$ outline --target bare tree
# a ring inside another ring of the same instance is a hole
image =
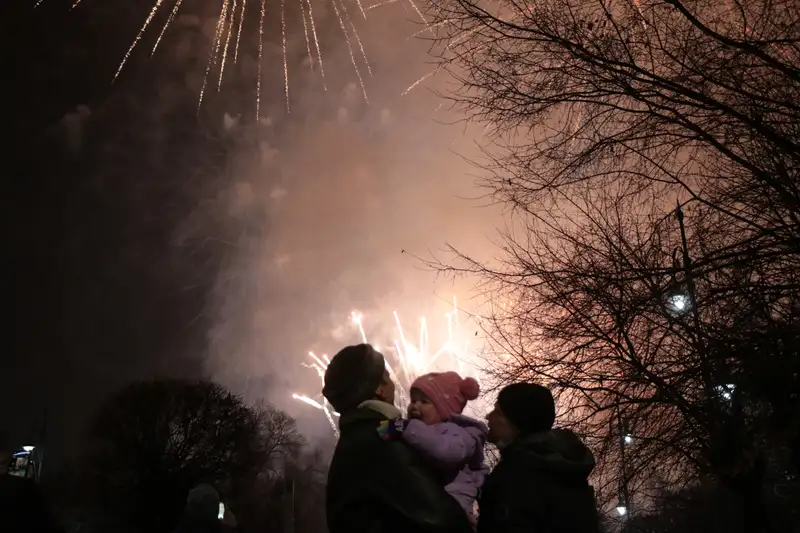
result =
[[[632,0],[432,1],[433,23],[440,33],[435,53],[461,86],[448,97],[487,127],[493,141],[482,164],[489,196],[508,206],[514,218],[497,263],[484,263],[468,257],[436,267],[477,274],[497,305],[487,314],[487,329],[498,352],[491,357],[499,383],[530,377],[554,383],[573,425],[594,441],[600,460],[598,480],[609,502],[646,486],[712,476],[736,496],[750,532],[767,526],[759,489],[766,461],[762,440],[768,437],[784,445],[797,435],[770,433],[767,420],[790,403],[755,391],[760,357],[771,352],[780,363],[768,370],[772,377],[796,373],[790,349],[764,340],[777,330],[796,333],[800,239],[800,105],[800,8],[793,2],[697,2]],[[679,200],[680,225],[670,213]],[[788,379],[786,389],[797,390],[797,379]]]
[[[95,476],[95,485],[101,492],[105,506],[125,522],[154,532],[171,527],[182,510],[186,493],[199,482],[212,483],[225,495],[235,501],[244,497],[281,456],[296,452],[303,442],[290,417],[271,406],[263,405],[255,409],[246,406],[239,397],[213,383],[161,380],[134,384],[113,395],[101,406],[91,425],[92,445],[88,451],[88,464]],[[239,516],[240,520],[247,522],[247,516]]]
[[[487,122],[495,143],[487,152],[487,185],[495,199],[533,216],[546,206],[588,185],[598,189],[620,181],[642,201],[661,208],[681,197],[687,207],[728,226],[737,241],[763,253],[798,252],[800,126],[800,8],[792,1],[717,2],[668,0],[500,0],[431,0],[440,36],[435,52],[461,86],[448,96],[477,120]]]
[[[490,371],[500,384],[525,379],[549,382],[557,393],[563,422],[587,438],[599,459],[596,480],[600,502],[646,511],[655,494],[712,478],[731,497],[745,531],[771,531],[762,490],[768,462],[797,440],[797,430],[777,434],[770,413],[791,411],[800,387],[795,350],[775,336],[797,334],[796,285],[790,277],[770,278],[776,269],[767,261],[733,262],[719,253],[728,233],[701,221],[692,221],[693,236],[683,241],[676,212],[657,218],[627,190],[612,186],[598,191],[589,187],[548,210],[549,224],[542,225],[543,216],[505,237],[502,264],[490,266],[461,255],[459,264],[436,264],[438,269],[476,274],[496,304],[485,319],[484,327],[491,338]],[[755,384],[789,375],[780,393],[795,393],[795,400],[759,391]],[[776,362],[772,367],[763,366],[765,356]]]

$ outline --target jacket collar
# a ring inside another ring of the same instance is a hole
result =
[[[376,421],[402,417],[401,411],[394,406],[385,402],[377,400],[368,400],[363,402],[356,408],[341,414],[339,424],[340,428],[354,422],[371,420]]]
[[[368,409],[379,413],[389,419],[398,418],[402,418],[402,413],[396,406],[379,400],[371,399],[361,403],[358,407],[360,409]]]

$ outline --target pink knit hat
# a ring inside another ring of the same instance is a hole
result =
[[[429,398],[442,418],[446,419],[455,414],[461,414],[468,401],[476,399],[480,393],[480,388],[478,382],[470,377],[463,379],[455,372],[449,371],[440,373],[431,373],[420,376],[411,384],[411,389],[418,389]]]

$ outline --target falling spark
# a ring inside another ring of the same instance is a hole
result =
[[[225,43],[221,60],[220,72],[217,90],[219,91],[221,88],[229,45],[234,28],[234,23],[237,4],[237,0],[233,0],[232,8],[230,14],[230,22]]]
[[[356,28],[347,11],[344,1],[343,0],[341,4],[344,15],[351,27],[354,36],[362,54],[363,59],[368,71],[368,72],[371,77],[372,73],[371,68],[363,45],[361,41]],[[359,1],[359,6],[361,5]]]
[[[361,0],[356,0],[358,6],[365,20],[366,20],[366,12],[362,4]]]
[[[366,11],[381,7],[385,5],[396,3],[400,0],[386,0],[376,4],[370,5],[370,6],[366,8]]]
[[[288,65],[286,41],[286,32],[285,15],[284,0],[281,0],[281,21],[282,41],[282,45],[284,69],[285,100],[287,113],[290,112],[289,91]]]
[[[258,67],[257,72],[256,108],[256,120],[258,121],[260,117],[260,98],[261,90],[263,47],[263,31],[266,8],[266,0],[261,0],[259,31]]]
[[[433,36],[435,36],[435,33],[424,15],[417,5],[414,0],[409,0],[410,5],[411,5],[423,22]]]
[[[454,298],[452,310],[446,314],[447,320],[447,341],[434,352],[430,349],[428,325],[424,317],[420,319],[419,337],[416,344],[407,337],[398,313],[392,312],[398,337],[393,343],[392,358],[386,356],[386,369],[397,386],[396,391],[398,407],[402,410],[406,409],[410,402],[409,392],[410,384],[419,376],[440,368],[455,369],[460,375],[472,375],[477,378],[474,365],[465,360],[470,352],[470,347],[462,334],[457,303]],[[330,422],[338,415],[330,406],[323,396],[321,402],[307,395],[294,394],[293,398],[323,411]],[[324,375],[331,360],[324,354],[318,357],[314,352],[309,352],[310,363],[302,365],[315,371],[324,387]],[[361,342],[368,343],[368,338],[363,326],[363,316],[356,312],[352,312],[349,319],[356,328]],[[448,362],[440,365],[439,360],[444,355],[448,355]],[[396,370],[389,360],[395,360],[399,366]],[[380,350],[376,344],[375,350]]]
[[[139,42],[142,36],[151,23],[155,15],[163,3],[163,0],[156,0],[154,5],[140,30],[121,61],[115,74],[112,80],[116,80],[127,62],[132,52]]]
[[[303,28],[305,40],[310,67],[313,72],[314,69],[314,58],[312,54],[307,22],[305,5],[304,0],[301,0],[300,3],[302,20],[303,22]]]
[[[215,75],[218,67],[217,91],[221,89],[231,47],[234,63],[238,63],[244,28],[248,2],[257,0],[220,0],[220,10],[198,99],[198,109],[202,107],[212,70]],[[167,30],[174,25],[185,0],[152,0],[152,6],[143,23],[120,62],[113,76],[114,82],[120,76],[136,48],[142,40],[164,4],[172,4],[166,20],[158,30],[150,55],[156,54],[164,40]],[[344,0],[331,0],[348,48],[350,59],[356,73],[365,101],[369,102],[363,76],[353,48],[353,39],[357,45],[369,75],[373,75],[365,44],[360,36],[358,27],[348,12],[348,7]],[[300,0],[300,6],[306,47],[312,71],[316,70],[314,54],[318,63],[323,89],[327,91],[322,50],[317,32],[312,0]],[[281,38],[283,51],[284,85],[287,113],[290,109],[287,43],[289,39],[285,0],[281,0]],[[266,0],[262,0],[258,29],[259,66],[256,87],[256,112],[260,114],[260,100],[264,53],[263,47]],[[365,6],[363,0],[354,0],[362,16],[366,20],[368,10],[401,0],[381,0],[373,5]],[[401,5],[409,4],[423,21],[428,29],[433,30],[414,0],[402,0]],[[71,10],[83,4],[83,0],[71,0]],[[45,0],[34,0],[34,8],[39,7]]]
[[[336,4],[336,0],[330,0],[333,6],[345,38],[349,53],[350,58],[353,65],[361,87],[365,101],[368,103],[368,98],[365,86],[353,52],[350,38],[346,28],[340,11]]]
[[[241,37],[243,25],[245,18],[245,8],[248,0],[243,0],[241,6],[239,24],[235,46],[234,55],[234,63],[238,63],[238,56]]]
[[[411,91],[423,82],[436,74],[443,68],[444,64],[440,64],[437,68],[430,72],[424,75],[412,84],[404,91],[401,94],[401,96],[405,96]]]
[[[315,43],[316,50],[320,68],[321,76],[323,83],[323,90],[327,91],[327,87],[325,81],[325,77],[323,65],[323,60],[315,25],[313,12],[313,8],[310,0],[306,0],[308,7],[310,23]]]
[[[167,29],[171,24],[178,11],[182,4],[183,0],[177,0],[174,6],[157,39],[151,52],[151,56],[155,53],[159,45],[160,44]],[[81,0],[75,4],[80,2]]]
[[[218,53],[222,32],[226,18],[228,3],[229,0],[223,0],[220,15],[218,20],[212,45],[201,89],[198,104],[198,112],[202,104],[207,83],[208,78],[212,67],[216,60],[216,57]]]

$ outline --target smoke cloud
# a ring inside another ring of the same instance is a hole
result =
[[[429,43],[409,37],[421,29],[399,3],[370,11],[367,20],[356,20],[373,74],[361,66],[369,104],[365,100],[344,41],[330,45],[323,57],[328,92],[322,90],[319,72],[311,73],[302,30],[289,34],[289,56],[300,59],[289,65],[291,114],[282,109],[280,76],[274,76],[269,116],[259,125],[260,153],[234,175],[224,209],[242,223],[240,234],[218,279],[213,301],[214,323],[210,331],[208,368],[215,377],[253,397],[264,395],[299,418],[307,431],[327,427],[321,414],[291,400],[293,391],[317,395],[321,386],[315,373],[301,365],[308,350],[332,354],[345,344],[359,341],[358,331],[347,318],[352,310],[363,312],[370,339],[383,344],[395,339],[392,311],[397,310],[408,331],[417,332],[421,313],[428,316],[433,342],[445,332],[445,313],[456,295],[469,307],[467,286],[458,286],[424,269],[414,255],[425,256],[449,243],[474,252],[486,249],[498,212],[469,199],[479,195],[469,174],[474,170],[461,157],[474,155],[474,137],[461,126],[442,124],[460,118],[443,110],[442,100],[431,92],[432,84],[443,83],[443,75],[402,96],[405,89],[431,70],[426,53]],[[335,24],[328,13],[317,27]],[[262,231],[247,231],[248,224]]]

